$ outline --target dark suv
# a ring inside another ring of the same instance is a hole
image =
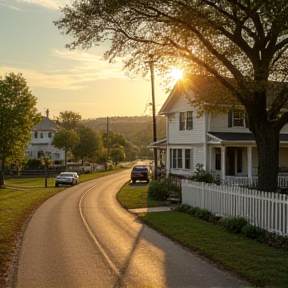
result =
[[[134,184],[137,180],[142,181],[147,181],[145,182],[149,183],[149,169],[147,167],[143,166],[135,166],[132,168],[131,175],[131,180]]]

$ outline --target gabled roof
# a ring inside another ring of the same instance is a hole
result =
[[[216,77],[212,76],[186,74],[184,79],[181,79],[176,83],[165,102],[161,108],[158,114],[161,115],[165,115],[173,113],[172,109],[174,105],[180,97],[187,96],[187,103],[189,102],[188,98],[193,101],[197,97],[197,104],[202,103],[204,108],[219,106],[229,106],[240,105],[236,98],[232,97],[231,91],[230,91],[219,82]],[[268,107],[281,90],[288,91],[288,82],[283,82],[269,81],[268,84],[266,98],[267,96],[267,105]],[[210,97],[208,101],[206,95],[215,95],[215,93],[221,96],[220,103],[223,103],[219,105],[219,101],[218,97]],[[225,78],[230,84],[234,85],[236,81],[231,78]],[[288,102],[282,107],[288,109]],[[203,98],[208,102],[204,102]]]
[[[55,123],[53,121],[46,117],[43,117],[42,121],[36,125],[34,126],[33,131],[57,131],[57,127]]]

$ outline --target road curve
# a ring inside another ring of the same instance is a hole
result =
[[[136,288],[153,287],[157,288],[162,287],[244,287],[245,283],[207,263],[155,231],[138,221],[137,217],[121,207],[115,197],[121,186],[129,180],[129,170],[119,173],[90,181],[67,189],[50,198],[35,212],[25,232],[19,256],[18,267],[15,272],[13,287],[22,288],[64,288],[131,287]]]

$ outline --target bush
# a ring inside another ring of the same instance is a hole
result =
[[[228,217],[230,218],[225,218],[221,219],[221,224],[227,231],[235,233],[241,233],[242,228],[248,224],[247,220],[245,218],[241,217]]]
[[[252,239],[257,239],[259,240],[266,236],[265,235],[266,231],[265,230],[250,224],[248,224],[242,228],[241,233],[246,237]]]
[[[199,182],[213,183],[215,182],[214,179],[213,175],[205,171],[203,167],[204,167],[203,164],[201,164],[197,163],[196,168],[196,169],[193,176],[192,175],[191,180]]]
[[[209,222],[209,218],[213,215],[212,214],[209,210],[203,209],[201,209],[197,211],[195,215],[197,217],[200,219],[204,220],[205,221]]]
[[[157,201],[163,201],[167,199],[168,195],[168,183],[166,180],[162,179],[158,180],[151,181],[148,190],[148,197]]]
[[[191,207],[187,210],[187,214],[192,215],[193,215],[193,216],[197,214],[199,210],[200,212],[201,208],[197,207]]]

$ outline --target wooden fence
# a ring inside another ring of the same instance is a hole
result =
[[[187,204],[194,207],[199,207],[203,209],[207,209],[214,214],[224,217],[244,217],[250,223],[265,230],[279,234],[284,236],[288,236],[288,195],[258,191],[236,186],[218,185],[201,182],[196,182],[188,180],[182,180],[182,204]]]

